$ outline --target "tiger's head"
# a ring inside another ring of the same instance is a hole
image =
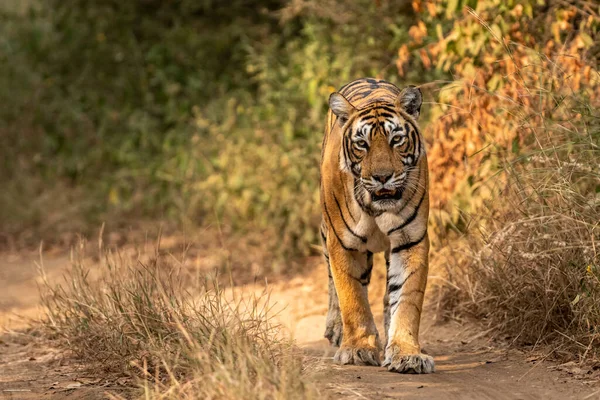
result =
[[[355,183],[355,197],[360,204],[378,213],[397,210],[406,203],[404,196],[409,191],[415,192],[420,178],[419,160],[424,151],[420,134],[416,122],[420,113],[422,98],[420,90],[413,86],[409,86],[400,93],[394,103],[384,102],[374,102],[357,110],[342,94],[336,92],[330,96],[329,103],[343,134],[340,158],[340,168],[353,174]]]

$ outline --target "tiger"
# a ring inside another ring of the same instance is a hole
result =
[[[424,141],[417,122],[422,104],[422,94],[419,88],[411,85],[402,90],[388,81],[371,78],[362,78],[349,83],[329,96],[329,108],[321,152],[320,171],[320,200],[322,212],[321,233],[323,252],[329,275],[329,298],[325,336],[333,346],[338,347],[333,360],[339,364],[382,365],[390,371],[401,373],[433,373],[435,369],[433,357],[422,353],[418,337],[425,290],[427,285],[429,242],[427,228],[429,210],[428,167]],[[386,263],[386,292],[384,298],[385,349],[383,349],[368,301],[368,291],[373,265],[373,255],[384,251]],[[379,355],[383,350],[384,354],[383,365]]]

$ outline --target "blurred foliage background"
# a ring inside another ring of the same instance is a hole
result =
[[[542,69],[560,65],[562,75],[577,79],[576,92],[597,101],[598,7],[589,1],[493,0],[442,0],[405,2],[356,0],[255,0],[247,1],[139,0],[133,1],[35,0],[5,2],[0,15],[0,178],[4,184],[0,197],[0,222],[3,243],[36,244],[40,239],[53,240],[68,232],[96,230],[103,221],[116,230],[146,219],[193,227],[219,226],[232,235],[259,231],[274,255],[307,254],[318,240],[318,160],[328,94],[346,82],[361,76],[376,76],[399,84],[425,84],[426,100],[422,122],[430,148],[435,231],[443,237],[449,230],[462,229],[461,213],[472,212],[492,193],[481,183],[498,172],[503,160],[518,155],[533,138],[523,126],[524,113],[511,113],[499,123],[500,113],[517,103],[542,115],[553,99],[520,96],[527,87],[548,84],[535,81]],[[562,96],[573,87],[560,89],[560,81],[548,83]],[[515,74],[525,65],[534,65],[523,79]],[[558,52],[567,55],[560,60],[553,58]],[[513,105],[502,104],[506,98],[513,99]]]
[[[53,0],[4,8],[0,22],[0,83],[2,158],[0,177],[5,184],[0,199],[0,224],[5,237],[25,243],[54,238],[60,233],[96,229],[102,221],[109,221],[115,230],[142,218],[200,227],[218,223],[231,232],[259,231],[277,234],[276,252],[307,254],[310,243],[317,242],[318,206],[318,161],[327,97],[333,89],[359,76],[380,76],[401,84],[395,65],[397,49],[409,39],[408,30],[415,19],[412,7],[391,2],[351,1],[306,2],[302,1],[165,1],[152,0],[118,1]],[[414,82],[425,82],[440,73],[415,70],[407,75]]]

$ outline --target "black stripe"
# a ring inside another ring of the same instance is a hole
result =
[[[416,143],[418,138],[418,132],[413,126],[413,128],[410,132],[411,139],[413,143]]]
[[[370,277],[372,270],[371,268],[367,268],[367,270],[366,270],[361,274],[360,278],[361,282],[368,279]]]
[[[373,253],[369,251],[367,251],[367,269],[361,274],[360,279],[361,282],[363,286],[369,285],[371,276],[373,265]]]
[[[416,304],[408,302],[407,304],[408,304],[416,308],[419,313],[422,311]],[[398,305],[398,301],[392,303],[391,302],[389,306],[391,310],[397,303]]]
[[[347,137],[344,137],[344,141],[342,145],[343,146],[344,158],[344,164],[346,164],[348,162],[352,162],[348,152],[348,142],[351,140]]]
[[[409,295],[415,293],[419,293],[424,294],[424,291],[420,289],[416,289],[412,290],[409,291],[405,292],[404,292],[400,294],[401,297]]]
[[[413,124],[410,120],[405,119],[405,122],[409,125],[417,132],[419,132],[419,131],[416,126],[417,125]],[[406,123],[405,126],[406,128]]]
[[[360,110],[358,114],[357,115],[358,118],[363,118],[368,115],[372,113],[374,110],[374,108],[365,108],[367,109]]]
[[[390,113],[386,112],[383,112],[378,114],[382,117],[391,119],[394,118],[394,115]]]
[[[407,302],[407,304],[412,306],[416,308],[419,313],[419,315],[422,311],[420,307],[415,304],[411,302]]]
[[[355,222],[356,224],[356,220],[349,206],[348,201],[348,196],[346,195],[346,191],[344,191],[343,195],[346,208],[347,208],[350,216],[354,223]]]
[[[324,210],[329,220],[331,228],[338,241],[344,250],[351,251],[358,251],[357,249],[346,247],[339,236],[334,226],[330,215],[327,209],[325,201],[323,203]]]
[[[394,114],[395,113],[397,113],[397,110],[394,108],[390,106],[384,105],[380,105],[379,104],[378,109],[387,111]]]
[[[406,204],[409,204],[414,198],[418,191],[418,185],[417,187],[408,200]],[[419,181],[422,173],[421,169],[419,169],[418,172],[419,174],[417,178],[417,181]],[[397,229],[401,229],[399,228],[395,228],[390,231],[388,231],[387,235],[388,235]],[[426,191],[424,191],[423,194],[423,196],[420,202],[419,203],[419,207],[422,200],[423,200],[426,193]]]
[[[418,132],[413,126],[413,129],[410,131],[411,143],[413,147],[412,152],[410,153],[414,153],[416,148],[420,145]],[[414,161],[416,161],[416,157],[412,157],[414,158]]]
[[[348,211],[352,220],[356,223],[356,219],[353,214],[352,211],[349,206],[347,192],[346,194],[346,190],[344,190],[343,193],[344,200],[346,208]],[[343,182],[344,178],[342,170],[339,170],[339,173],[340,181]]]
[[[347,137],[343,137],[342,139],[342,143],[343,157],[344,164],[346,164],[351,161],[348,154],[347,147],[348,138]]]
[[[402,288],[402,285],[394,284],[388,286],[388,291],[389,293],[394,292]]]
[[[361,150],[359,150],[353,146],[352,145],[351,151],[352,155],[357,159],[360,159]]]
[[[361,122],[365,122],[365,123],[374,119],[377,119],[377,116],[373,115],[368,115],[361,118],[360,117]]]
[[[406,203],[407,204],[411,203],[418,192],[418,186],[417,186],[411,196]],[[419,180],[420,181],[422,170],[421,168],[418,169],[417,184]],[[411,170],[410,172],[414,171],[415,170]]]
[[[359,91],[369,87],[365,84],[363,86],[359,85],[347,91],[347,94],[345,95],[349,101],[350,100],[354,98],[354,97]]]
[[[387,236],[394,232],[405,227],[412,222],[416,217],[417,216],[423,201],[426,195],[427,190],[424,190],[422,194],[421,198],[419,202],[415,208],[412,214],[402,223],[397,227],[392,229],[391,230],[387,232]]]
[[[358,238],[364,243],[368,242],[367,241],[367,237],[361,236],[354,232],[353,230],[348,224],[345,218],[339,202],[334,193],[333,195],[334,199],[338,208],[341,218],[345,225],[347,230],[353,235]]]
[[[408,275],[401,283],[397,284],[388,285],[388,292],[391,293],[396,291],[402,288],[406,282],[415,272],[416,274],[416,270],[412,270]]]
[[[391,253],[398,253],[398,252],[407,250],[417,245],[422,242],[425,237],[427,233],[427,229],[425,229],[423,234],[420,238],[415,241],[410,242],[394,247],[391,251]]]
[[[363,79],[359,79],[349,83],[340,88],[339,91],[340,93],[344,94],[343,91],[348,90],[353,87],[360,84],[364,84],[365,83]]]
[[[326,243],[326,236],[323,230],[321,228],[321,237],[323,242]]]

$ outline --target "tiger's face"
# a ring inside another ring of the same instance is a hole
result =
[[[404,196],[408,189],[414,190],[419,178],[418,160],[422,152],[422,145],[416,121],[418,117],[422,100],[421,94],[418,88],[410,87],[401,92],[395,104],[385,103],[374,103],[362,109],[356,109],[340,93],[334,93],[330,99],[330,105],[342,128],[343,134],[340,165],[341,170],[351,172],[355,179],[355,197],[360,204],[378,213],[400,209],[405,203]]]

